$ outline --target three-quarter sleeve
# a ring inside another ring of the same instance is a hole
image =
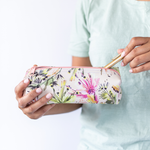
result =
[[[87,25],[88,3],[87,5],[88,0],[78,0],[77,7],[76,9],[74,22],[73,26],[70,40],[69,47],[67,51],[67,52],[73,56],[82,57],[88,57],[89,55],[89,40],[90,34]]]

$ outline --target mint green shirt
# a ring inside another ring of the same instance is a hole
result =
[[[147,71],[135,74],[129,72],[130,68],[129,64],[123,68],[119,63],[114,66],[119,66],[122,80],[122,98],[119,105],[107,104],[84,104],[82,108],[81,119],[81,139],[77,150],[150,150],[150,71]],[[73,56],[84,57],[89,57],[93,67],[102,67],[109,63],[117,54],[117,49],[125,48],[130,41],[132,37],[142,36],[143,37],[150,37],[150,2],[131,0],[78,0],[78,3],[76,11],[75,20],[71,37],[68,53]]]

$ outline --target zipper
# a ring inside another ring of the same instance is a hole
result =
[[[109,70],[113,71],[112,70],[115,72],[121,77],[119,73],[120,72],[115,71],[117,70],[101,67],[93,67],[79,66],[74,66],[66,67],[62,66],[64,67],[58,66],[60,67],[48,66],[34,66],[31,68],[27,70],[30,70],[30,73],[33,73],[34,75],[35,71],[36,70],[50,68],[69,68],[67,69],[72,68],[84,68],[97,69],[105,69],[105,71]]]

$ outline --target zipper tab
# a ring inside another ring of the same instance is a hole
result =
[[[37,65],[35,65],[31,68],[30,69],[30,74],[34,74],[35,71],[37,67]]]

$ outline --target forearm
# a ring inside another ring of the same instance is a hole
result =
[[[49,115],[58,114],[70,112],[75,110],[83,106],[81,105],[83,104],[56,104],[53,108],[48,111],[45,115]]]
[[[74,57],[73,55],[72,60],[72,66],[87,66],[92,67],[89,57]]]

